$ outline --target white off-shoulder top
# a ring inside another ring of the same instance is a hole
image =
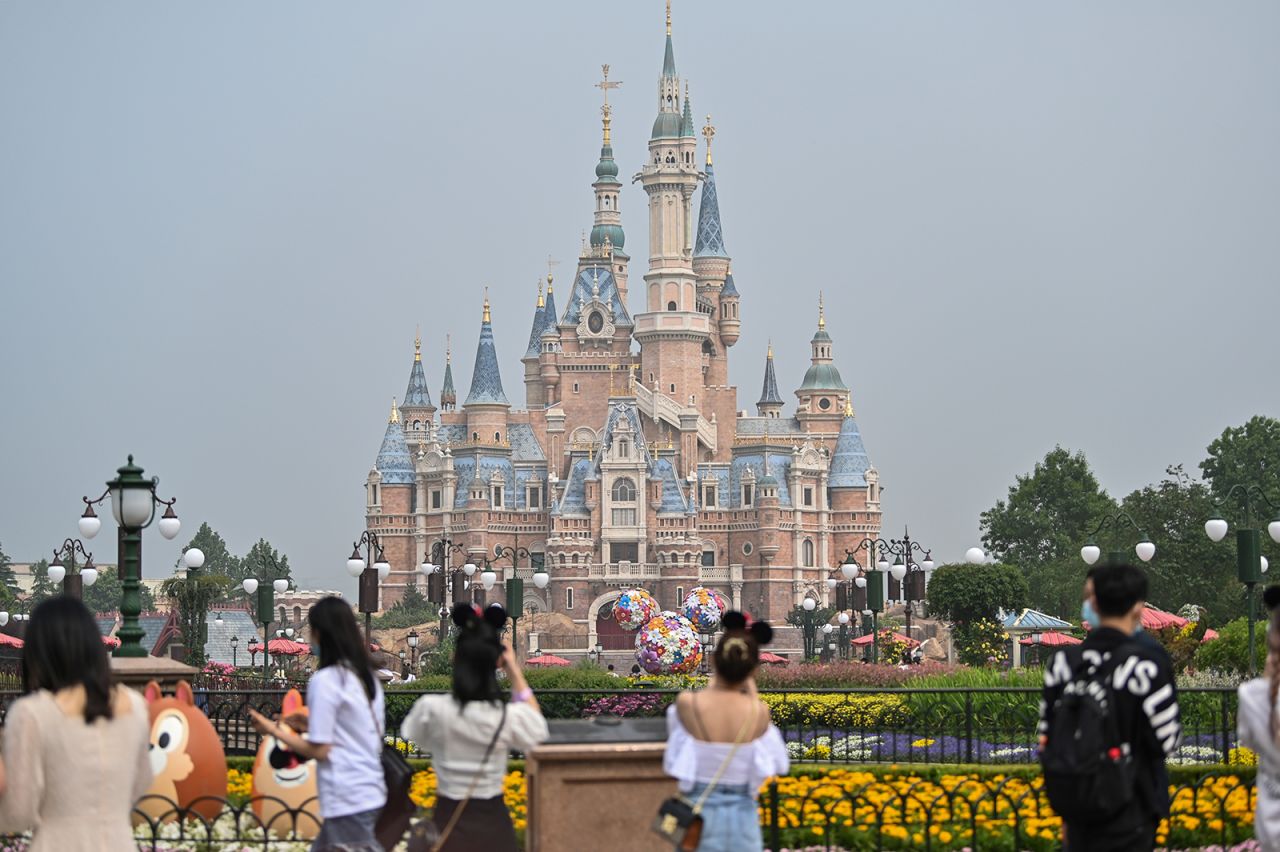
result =
[[[676,779],[681,790],[688,791],[697,784],[711,781],[733,747],[733,743],[711,742],[697,739],[683,726],[674,703],[667,708],[668,738],[664,758],[664,771]],[[789,755],[779,730],[772,722],[761,736],[742,744],[720,778],[719,785],[745,786],[754,796],[768,777],[787,773],[789,769]]]

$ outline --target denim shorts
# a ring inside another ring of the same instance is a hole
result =
[[[704,821],[698,852],[750,852],[764,848],[757,804],[753,791],[749,791],[746,785],[717,785],[703,804],[701,814]],[[686,796],[695,802],[699,799],[706,785],[698,783]]]
[[[383,848],[375,838],[375,828],[381,808],[364,812],[325,819],[318,835],[311,846],[311,852],[384,852]]]

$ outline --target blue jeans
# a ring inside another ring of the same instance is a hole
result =
[[[324,819],[320,832],[311,846],[311,852],[383,852],[383,848],[376,839],[374,831],[381,809],[375,809],[370,811]]]
[[[703,804],[701,812],[704,822],[698,852],[757,852],[763,848],[763,843],[757,804],[753,791],[749,791],[745,785],[717,785]],[[696,803],[707,785],[698,784],[686,796]]]

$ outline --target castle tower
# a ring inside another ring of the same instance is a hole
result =
[[[627,275],[629,256],[624,252],[625,234],[622,227],[619,202],[621,185],[611,143],[611,118],[612,108],[608,101],[609,91],[622,85],[619,81],[609,81],[609,65],[602,65],[603,79],[597,86],[604,92],[604,102],[601,109],[602,115],[603,139],[599,161],[595,167],[596,181],[592,184],[595,195],[595,211],[589,242],[594,254],[610,257],[612,269],[623,305],[627,300]]]
[[[451,337],[446,335],[446,366],[441,391],[441,410],[446,412],[456,410],[456,394],[451,367]]]
[[[712,154],[712,141],[716,133],[709,114],[702,131],[706,141],[706,159],[693,259],[693,266],[698,282],[699,299],[715,311],[721,342],[727,347],[735,344],[740,335],[739,296],[736,288],[728,286],[730,278],[730,260],[725,247],[719,209]]]
[[[539,359],[541,351],[541,339],[545,324],[546,307],[543,295],[543,283],[539,279],[537,300],[531,329],[526,351],[521,360],[524,367],[524,379],[526,390],[526,408],[533,409],[544,407],[546,403],[544,389],[540,376]]]
[[[560,400],[559,381],[559,370],[556,358],[559,347],[558,315],[555,302],[553,283],[554,278],[549,270],[546,280],[547,284],[546,299],[543,314],[543,325],[539,335],[539,376],[541,381],[544,407],[550,407]]]
[[[510,404],[503,389],[492,329],[490,305],[486,291],[483,306],[482,321],[469,393],[463,404],[467,419],[467,432],[474,443],[501,444],[507,440],[507,427]]]
[[[811,365],[806,372],[801,386],[796,392],[799,401],[798,417],[805,425],[806,431],[836,433],[839,429],[842,413],[849,399],[849,392],[833,362],[832,340],[825,327],[825,315],[822,297],[820,293],[818,328],[811,340]]]
[[[711,322],[710,315],[697,309],[697,277],[693,269],[691,200],[700,177],[696,162],[696,142],[688,109],[682,110],[680,80],[676,74],[668,2],[666,42],[663,69],[659,84],[660,104],[649,144],[649,158],[638,177],[649,199],[649,267],[644,277],[646,293],[644,312],[636,314],[634,336],[641,345],[642,381],[684,405],[699,398],[704,385],[702,367],[704,344],[710,344]]]
[[[773,349],[770,341],[768,346],[766,364],[761,397],[757,403],[757,415],[763,417],[780,418],[784,404],[779,392],[775,373]]]
[[[421,361],[421,340],[420,333],[415,336],[415,354],[407,387],[400,410],[405,432],[411,443],[417,444],[424,441],[429,431],[436,409],[431,400]]]

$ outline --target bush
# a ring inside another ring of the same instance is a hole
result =
[[[1229,622],[1219,630],[1219,638],[1203,644],[1196,650],[1194,657],[1194,668],[1201,670],[1211,669],[1223,672],[1233,672],[1244,675],[1249,669],[1248,622],[1246,618],[1238,618]],[[1260,668],[1266,657],[1266,621],[1260,621],[1255,626],[1255,642],[1258,663]]]
[[[611,715],[630,718],[650,718],[662,716],[675,696],[663,693],[653,694],[640,692],[618,695],[608,695],[590,702],[583,708],[582,716],[593,717],[600,715]]]
[[[904,696],[915,720],[931,720],[940,733],[959,735],[966,732],[966,709],[972,712],[974,732],[1033,731],[1038,723],[1040,692],[1043,682],[1043,670],[1038,668],[1022,668],[1009,670],[979,669],[964,669],[943,675],[922,678],[911,684],[911,688],[930,689],[956,688],[975,689],[999,687],[1032,688],[1031,691],[1004,693],[914,693]]]
[[[859,662],[837,662],[825,664],[810,664],[783,666],[762,666],[757,673],[757,682],[761,689],[844,688],[866,687],[885,688],[912,686],[921,677],[938,675],[956,671],[955,667],[927,662],[919,666],[901,667],[894,665],[872,665]]]
[[[813,726],[846,729],[882,727],[897,727],[906,723],[910,715],[906,701],[895,695],[795,693],[781,694],[765,693],[760,696],[770,708],[774,722],[781,726]]]

